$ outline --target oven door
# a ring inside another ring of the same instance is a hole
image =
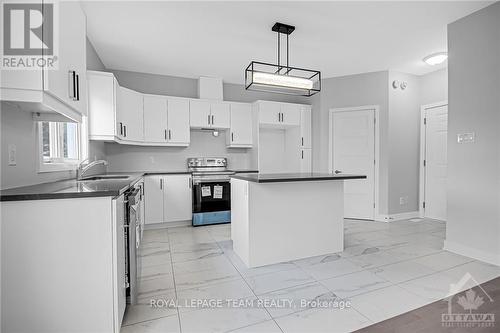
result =
[[[230,200],[231,196],[230,189],[230,182],[226,180],[224,181],[218,181],[196,182],[193,186],[193,226],[224,223],[230,223],[230,213],[231,205]]]

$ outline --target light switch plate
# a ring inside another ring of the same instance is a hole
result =
[[[469,133],[463,133],[457,134],[457,143],[461,144],[464,143],[474,143],[475,141],[475,133],[473,132]]]
[[[14,144],[9,144],[8,147],[8,165],[10,166],[14,166],[17,164],[16,159],[16,145]]]

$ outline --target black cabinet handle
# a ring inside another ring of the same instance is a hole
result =
[[[302,152],[302,154],[301,158],[304,159],[304,151],[302,150],[301,154]]]
[[[210,125],[210,115],[208,115],[208,125]]]
[[[302,144],[301,142],[302,146],[304,146],[304,139],[302,136],[301,140]]]
[[[231,136],[231,141],[234,141],[234,134],[232,131]]]
[[[282,122],[284,122],[284,113],[281,113]]]
[[[163,178],[160,178],[160,189],[163,189]]]
[[[170,141],[171,139],[171,130],[168,130],[168,137]]]
[[[214,125],[214,115],[212,115],[212,125]]]
[[[164,133],[164,137],[166,141],[167,139],[167,131],[165,128]]]
[[[69,71],[68,73],[70,76],[70,86],[69,90],[70,90],[69,96],[72,100],[76,100],[76,84],[77,86],[76,79],[76,72],[74,71]]]
[[[79,95],[79,75],[76,75],[76,101],[79,101],[80,100]]]
[[[124,137],[128,136],[127,135],[126,129],[126,125],[123,126],[124,130]]]
[[[281,122],[281,114],[279,111],[278,116],[278,122]]]
[[[123,123],[122,122],[118,123],[120,124],[120,135],[123,135]]]

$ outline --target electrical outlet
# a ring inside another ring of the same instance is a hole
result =
[[[408,201],[408,196],[402,196],[404,197],[400,197],[399,200],[400,205],[406,205]]]
[[[16,145],[14,144],[9,144],[8,147],[8,165],[10,166],[14,166],[17,164],[16,159],[17,155],[16,150]]]

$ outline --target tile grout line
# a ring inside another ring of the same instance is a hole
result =
[[[237,268],[231,260],[229,260],[225,254],[224,250],[217,241],[217,244],[221,250],[222,250],[224,255],[226,258],[238,273],[242,279],[243,281],[248,287],[254,296],[258,299],[260,299],[253,289],[249,284],[242,274]],[[284,333],[284,331],[274,319],[274,318],[265,306],[263,308],[271,319],[275,323],[282,333]],[[232,331],[234,331],[234,330],[250,326],[265,322],[266,320],[261,322],[245,326],[240,327],[233,330]],[[226,332],[230,332],[232,330],[228,331]]]
[[[167,227],[167,240],[169,245],[170,257],[170,263],[172,271],[172,275],[174,286],[174,291],[177,305],[176,308],[177,315],[179,327],[179,332],[182,333],[182,325],[180,316],[180,312],[178,306],[178,299],[176,283],[175,274],[172,256],[172,251],[170,239],[170,233]]]

